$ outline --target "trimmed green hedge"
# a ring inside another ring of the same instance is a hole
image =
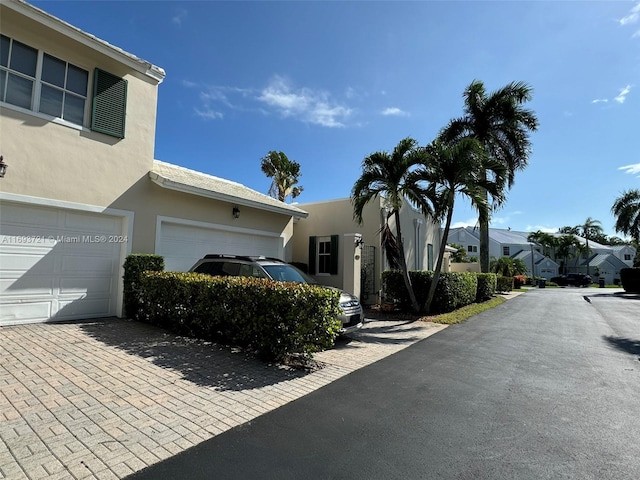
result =
[[[482,302],[487,300],[494,296],[496,292],[497,284],[497,274],[493,273],[476,273],[478,284],[476,298],[476,302]]]
[[[440,276],[431,307],[431,313],[445,313],[475,302],[477,293],[478,281],[476,273],[460,272],[443,272]],[[387,299],[396,303],[403,310],[407,311],[411,309],[411,305],[401,272],[397,270],[382,272],[383,290]],[[409,273],[417,300],[422,311],[424,308],[434,271],[410,271]]]
[[[497,276],[496,292],[510,292],[513,290],[514,280],[513,276]]]
[[[159,325],[185,335],[190,335],[255,350],[264,358],[270,360],[282,360],[293,353],[309,357],[315,352],[332,347],[341,327],[338,291],[314,285],[278,282],[270,280],[246,277],[213,277],[205,274],[169,272],[145,272],[141,278],[140,289],[141,308],[136,319]]]
[[[631,268],[624,268],[620,270],[620,278],[622,286],[625,291],[629,293],[640,293],[640,268],[636,267]]]
[[[134,318],[138,312],[139,306],[139,298],[140,282],[142,273],[146,271],[164,271],[164,259],[162,256],[153,254],[131,254],[125,259],[123,280],[124,284],[123,290],[125,315],[130,318]]]

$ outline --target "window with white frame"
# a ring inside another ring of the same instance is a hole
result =
[[[318,274],[330,274],[331,270],[331,241],[330,237],[319,237],[318,240]]]
[[[338,274],[338,235],[317,237],[315,236],[309,236],[309,262],[308,267],[309,273],[313,275],[317,274],[322,275],[334,275]]]
[[[54,56],[36,49],[4,35],[0,35],[0,102],[63,120],[71,124],[83,127],[89,126],[93,130],[115,137],[124,138],[126,110],[127,80],[96,68],[93,77],[93,94],[91,108],[91,123],[86,118],[90,82],[88,71]]]
[[[509,256],[510,254],[510,247],[508,246],[503,246],[503,256]]]
[[[468,245],[467,250],[470,253],[477,253],[478,251],[478,247],[474,245]]]
[[[89,76],[88,71],[12,39],[3,35],[0,39],[0,100],[6,103],[52,116],[81,126],[85,124],[85,108],[87,96]]]
[[[624,260],[626,261],[630,261],[631,259],[631,255],[629,254],[624,254]]]

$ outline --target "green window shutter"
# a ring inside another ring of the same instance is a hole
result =
[[[338,245],[339,235],[331,235],[331,243],[330,270],[330,274],[334,275],[338,275]]]
[[[312,275],[316,274],[316,267],[317,245],[317,238],[314,236],[309,236],[309,252],[308,267],[309,271],[308,273]]]
[[[125,128],[127,85],[126,80],[104,71],[96,68],[94,72],[94,86],[91,125],[92,130],[108,135],[119,138],[124,138]]]

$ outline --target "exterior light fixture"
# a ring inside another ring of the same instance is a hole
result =
[[[232,212],[233,218],[238,219],[240,215],[240,209],[236,206],[234,206]]]
[[[3,160],[3,156],[0,155],[0,178],[4,177],[8,166]]]

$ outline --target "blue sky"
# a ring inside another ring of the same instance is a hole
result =
[[[535,96],[528,106],[537,113],[541,127],[531,138],[534,145],[528,168],[518,173],[506,205],[494,214],[492,227],[529,231],[581,224],[588,216],[600,220],[607,234],[614,235],[611,205],[624,189],[640,188],[640,1],[485,1],[341,2],[87,1],[32,1],[47,12],[167,70],[166,80],[159,87],[155,158],[235,181],[267,194],[270,182],[260,170],[260,159],[270,150],[280,150],[301,164],[303,193],[296,200],[301,203],[348,197],[364,157],[375,151],[390,150],[407,135],[426,145],[451,118],[462,115],[462,90],[476,78],[492,91],[518,79],[532,85]],[[474,225],[476,216],[465,200],[458,200],[453,226]]]

